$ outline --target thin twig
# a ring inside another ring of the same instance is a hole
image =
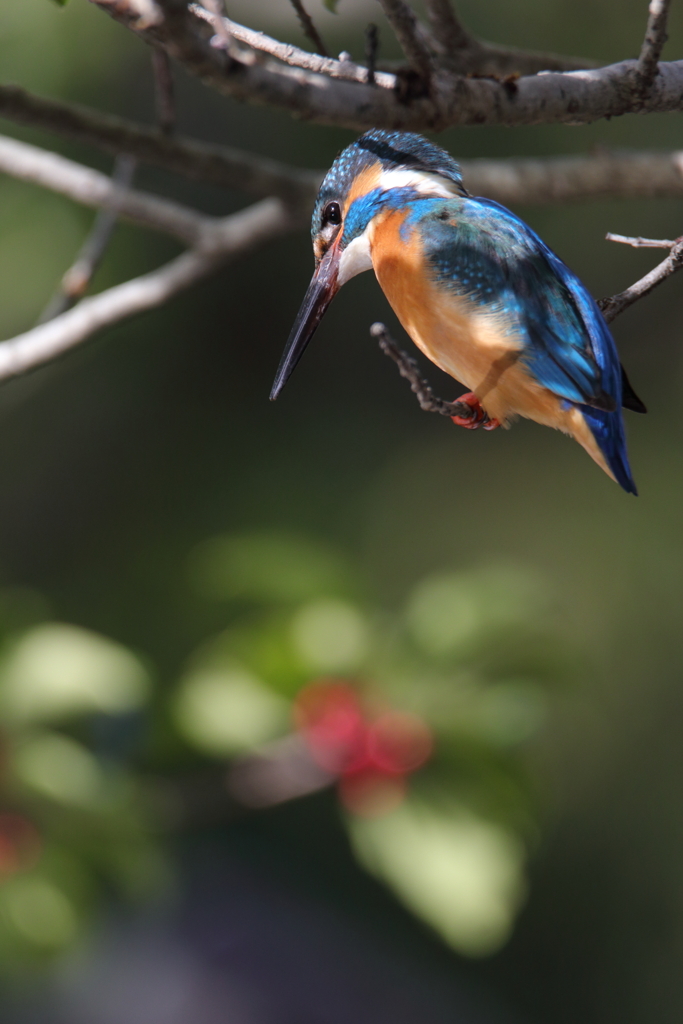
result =
[[[38,324],[45,323],[69,309],[84,295],[105,254],[118,220],[118,214],[110,209],[100,209],[95,218],[91,231],[85,240],[74,262],[64,275],[60,287],[48,303],[38,320]],[[115,186],[126,189],[130,187],[136,167],[136,160],[126,154],[116,158],[111,180]]]
[[[392,359],[398,367],[400,375],[410,382],[411,389],[416,396],[422,411],[434,412],[449,417],[457,416],[468,419],[474,419],[476,415],[468,404],[459,401],[448,402],[435,396],[431,387],[425,379],[421,377],[415,360],[403,352],[391,336],[384,324],[377,322],[370,327],[370,335],[377,340],[381,351]]]
[[[72,309],[51,320],[9,340],[0,343],[0,380],[10,378],[47,363],[80,344],[99,331],[132,316],[161,305],[229,261],[290,230],[293,224],[287,210],[279,200],[267,199],[247,209],[217,221],[212,246],[189,250],[159,269],[111,288],[95,296],[84,299]]]
[[[412,9],[404,0],[379,0],[385,15],[391,26],[412,68],[425,81],[429,81],[433,72],[433,58],[424,40],[417,17]]]
[[[333,58],[316,55],[290,44],[282,43],[265,34],[224,18],[223,20],[232,38],[247,45],[258,52],[268,54],[290,66],[344,80],[365,84],[368,69],[349,60],[340,61]],[[214,16],[199,3],[190,3],[188,10],[197,17],[213,24]],[[377,84],[388,90],[395,88],[396,75],[383,72],[377,72]]]
[[[41,324],[68,310],[82,298],[103,259],[118,221],[118,215],[113,209],[98,209],[91,231],[84,241],[74,262],[64,275],[58,290],[48,303],[37,322]],[[158,125],[163,136],[170,136],[175,128],[176,116],[172,75],[168,54],[158,47],[153,47],[151,52]],[[124,189],[130,188],[137,168],[137,159],[124,153],[116,156],[111,179],[113,184]]]
[[[578,57],[566,56],[546,52],[523,50],[477,39],[464,27],[451,4],[451,0],[425,0],[425,7],[431,31],[430,36],[431,44],[445,66],[451,71],[461,75],[477,75],[492,76],[505,79],[510,76],[532,75],[542,71],[565,71],[599,66],[597,62]]]
[[[608,241],[625,244],[638,248],[663,248],[670,249],[676,244],[676,240],[660,239],[653,239],[641,237],[624,236],[619,234],[607,233],[605,237]]]
[[[369,23],[365,31],[365,49],[367,68],[367,83],[371,85],[375,83],[377,57],[379,46],[379,34],[377,26],[373,23]]]
[[[173,79],[169,57],[165,50],[158,47],[152,47],[152,64],[154,75],[155,99],[158,125],[162,134],[168,137],[174,133],[176,122],[176,111]]]
[[[618,315],[638,300],[648,295],[651,291],[683,266],[683,236],[675,241],[667,258],[646,275],[621,293],[597,301],[608,324]]]
[[[425,0],[425,6],[427,15],[435,41],[448,52],[453,54],[459,50],[469,49],[474,41],[472,36],[468,33],[460,22],[449,0]]]
[[[312,42],[318,54],[323,57],[328,57],[329,55],[322,39],[311,17],[303,6],[302,0],[289,0],[295,11],[304,33]]]
[[[190,245],[199,244],[207,235],[207,230],[218,220],[176,203],[144,192],[121,187],[106,175],[58,155],[20,141],[0,136],[0,170],[18,179],[35,184],[61,194],[83,205],[111,210],[127,219],[149,228],[169,234]]]
[[[636,70],[639,90],[643,93],[647,92],[657,75],[659,61],[665,43],[667,39],[667,25],[670,0],[650,0],[648,23]]]

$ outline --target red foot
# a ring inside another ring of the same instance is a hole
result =
[[[470,392],[459,397],[457,401],[468,405],[472,410],[471,416],[452,416],[451,418],[453,423],[467,429],[478,429],[481,425],[486,430],[493,430],[500,426],[500,421],[497,419],[489,419],[479,400],[475,394]]]

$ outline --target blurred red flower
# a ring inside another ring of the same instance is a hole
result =
[[[390,709],[379,710],[368,705],[354,687],[345,681],[333,680],[319,680],[305,687],[295,699],[293,711],[295,726],[305,740],[315,761],[328,772],[338,776],[340,800],[348,810],[367,817],[387,812],[402,802],[407,789],[406,778],[428,760],[433,748],[433,738],[428,726],[415,715]]]
[[[9,812],[0,813],[0,881],[19,871],[33,867],[38,861],[42,846],[42,841],[37,828],[31,821],[21,815]]]

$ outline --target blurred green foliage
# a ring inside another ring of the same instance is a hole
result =
[[[545,596],[541,582],[523,570],[503,566],[431,576],[417,583],[398,613],[380,609],[363,598],[360,576],[334,548],[294,535],[255,532],[218,537],[197,547],[189,561],[189,579],[200,597],[208,591],[225,608],[226,629],[199,644],[175,688],[161,690],[150,704],[151,678],[143,662],[126,647],[79,627],[49,621],[36,624],[7,639],[0,662],[0,728],[4,750],[0,831],[0,941],[7,966],[58,951],[80,938],[86,921],[112,884],[127,898],[153,895],[171,880],[160,831],[164,818],[154,795],[168,763],[156,755],[177,735],[201,760],[256,756],[294,731],[293,701],[310,682],[331,677],[357,689],[366,703],[410,711],[434,735],[434,755],[412,780],[407,795],[379,813],[351,810],[344,816],[357,857],[413,910],[462,953],[486,954],[506,940],[524,895],[526,851],[536,842],[538,823],[537,787],[528,760],[529,744],[542,726],[549,689],[568,674],[568,656],[543,608]],[[356,600],[339,597],[340,579]],[[187,752],[181,758],[185,771],[192,771]]]
[[[150,830],[151,821],[138,777],[114,744],[102,742],[104,722],[110,731],[124,730],[146,701],[151,687],[148,672],[139,659],[122,646],[84,629],[48,621],[5,636],[0,662],[0,741],[2,749],[2,772],[0,786],[0,944],[5,972],[58,952],[78,940],[109,886],[130,898],[147,896],[163,883],[164,861]],[[11,614],[12,594],[4,604]]]
[[[181,683],[174,710],[178,729],[198,750],[215,755],[252,751],[292,729],[286,701],[318,676],[344,677],[368,696],[420,716],[436,736],[434,758],[413,780],[409,797],[392,813],[368,820],[347,816],[354,847],[361,861],[460,951],[487,954],[507,938],[524,891],[525,848],[536,839],[537,809],[534,779],[527,763],[528,743],[542,726],[549,691],[571,671],[572,660],[551,624],[547,588],[535,574],[503,563],[471,571],[433,574],[418,582],[395,613],[374,607],[361,597],[362,583],[332,550],[294,536],[250,533],[213,539],[196,550],[190,562],[191,579],[199,592],[231,603],[235,622],[200,649]],[[340,579],[357,599],[340,598]]]

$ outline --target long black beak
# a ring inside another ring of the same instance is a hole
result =
[[[270,395],[270,400],[274,401],[279,395],[295,368],[324,315],[327,308],[339,289],[338,278],[339,259],[341,254],[337,245],[333,245],[322,260],[311,281],[304,298],[281,359]]]

